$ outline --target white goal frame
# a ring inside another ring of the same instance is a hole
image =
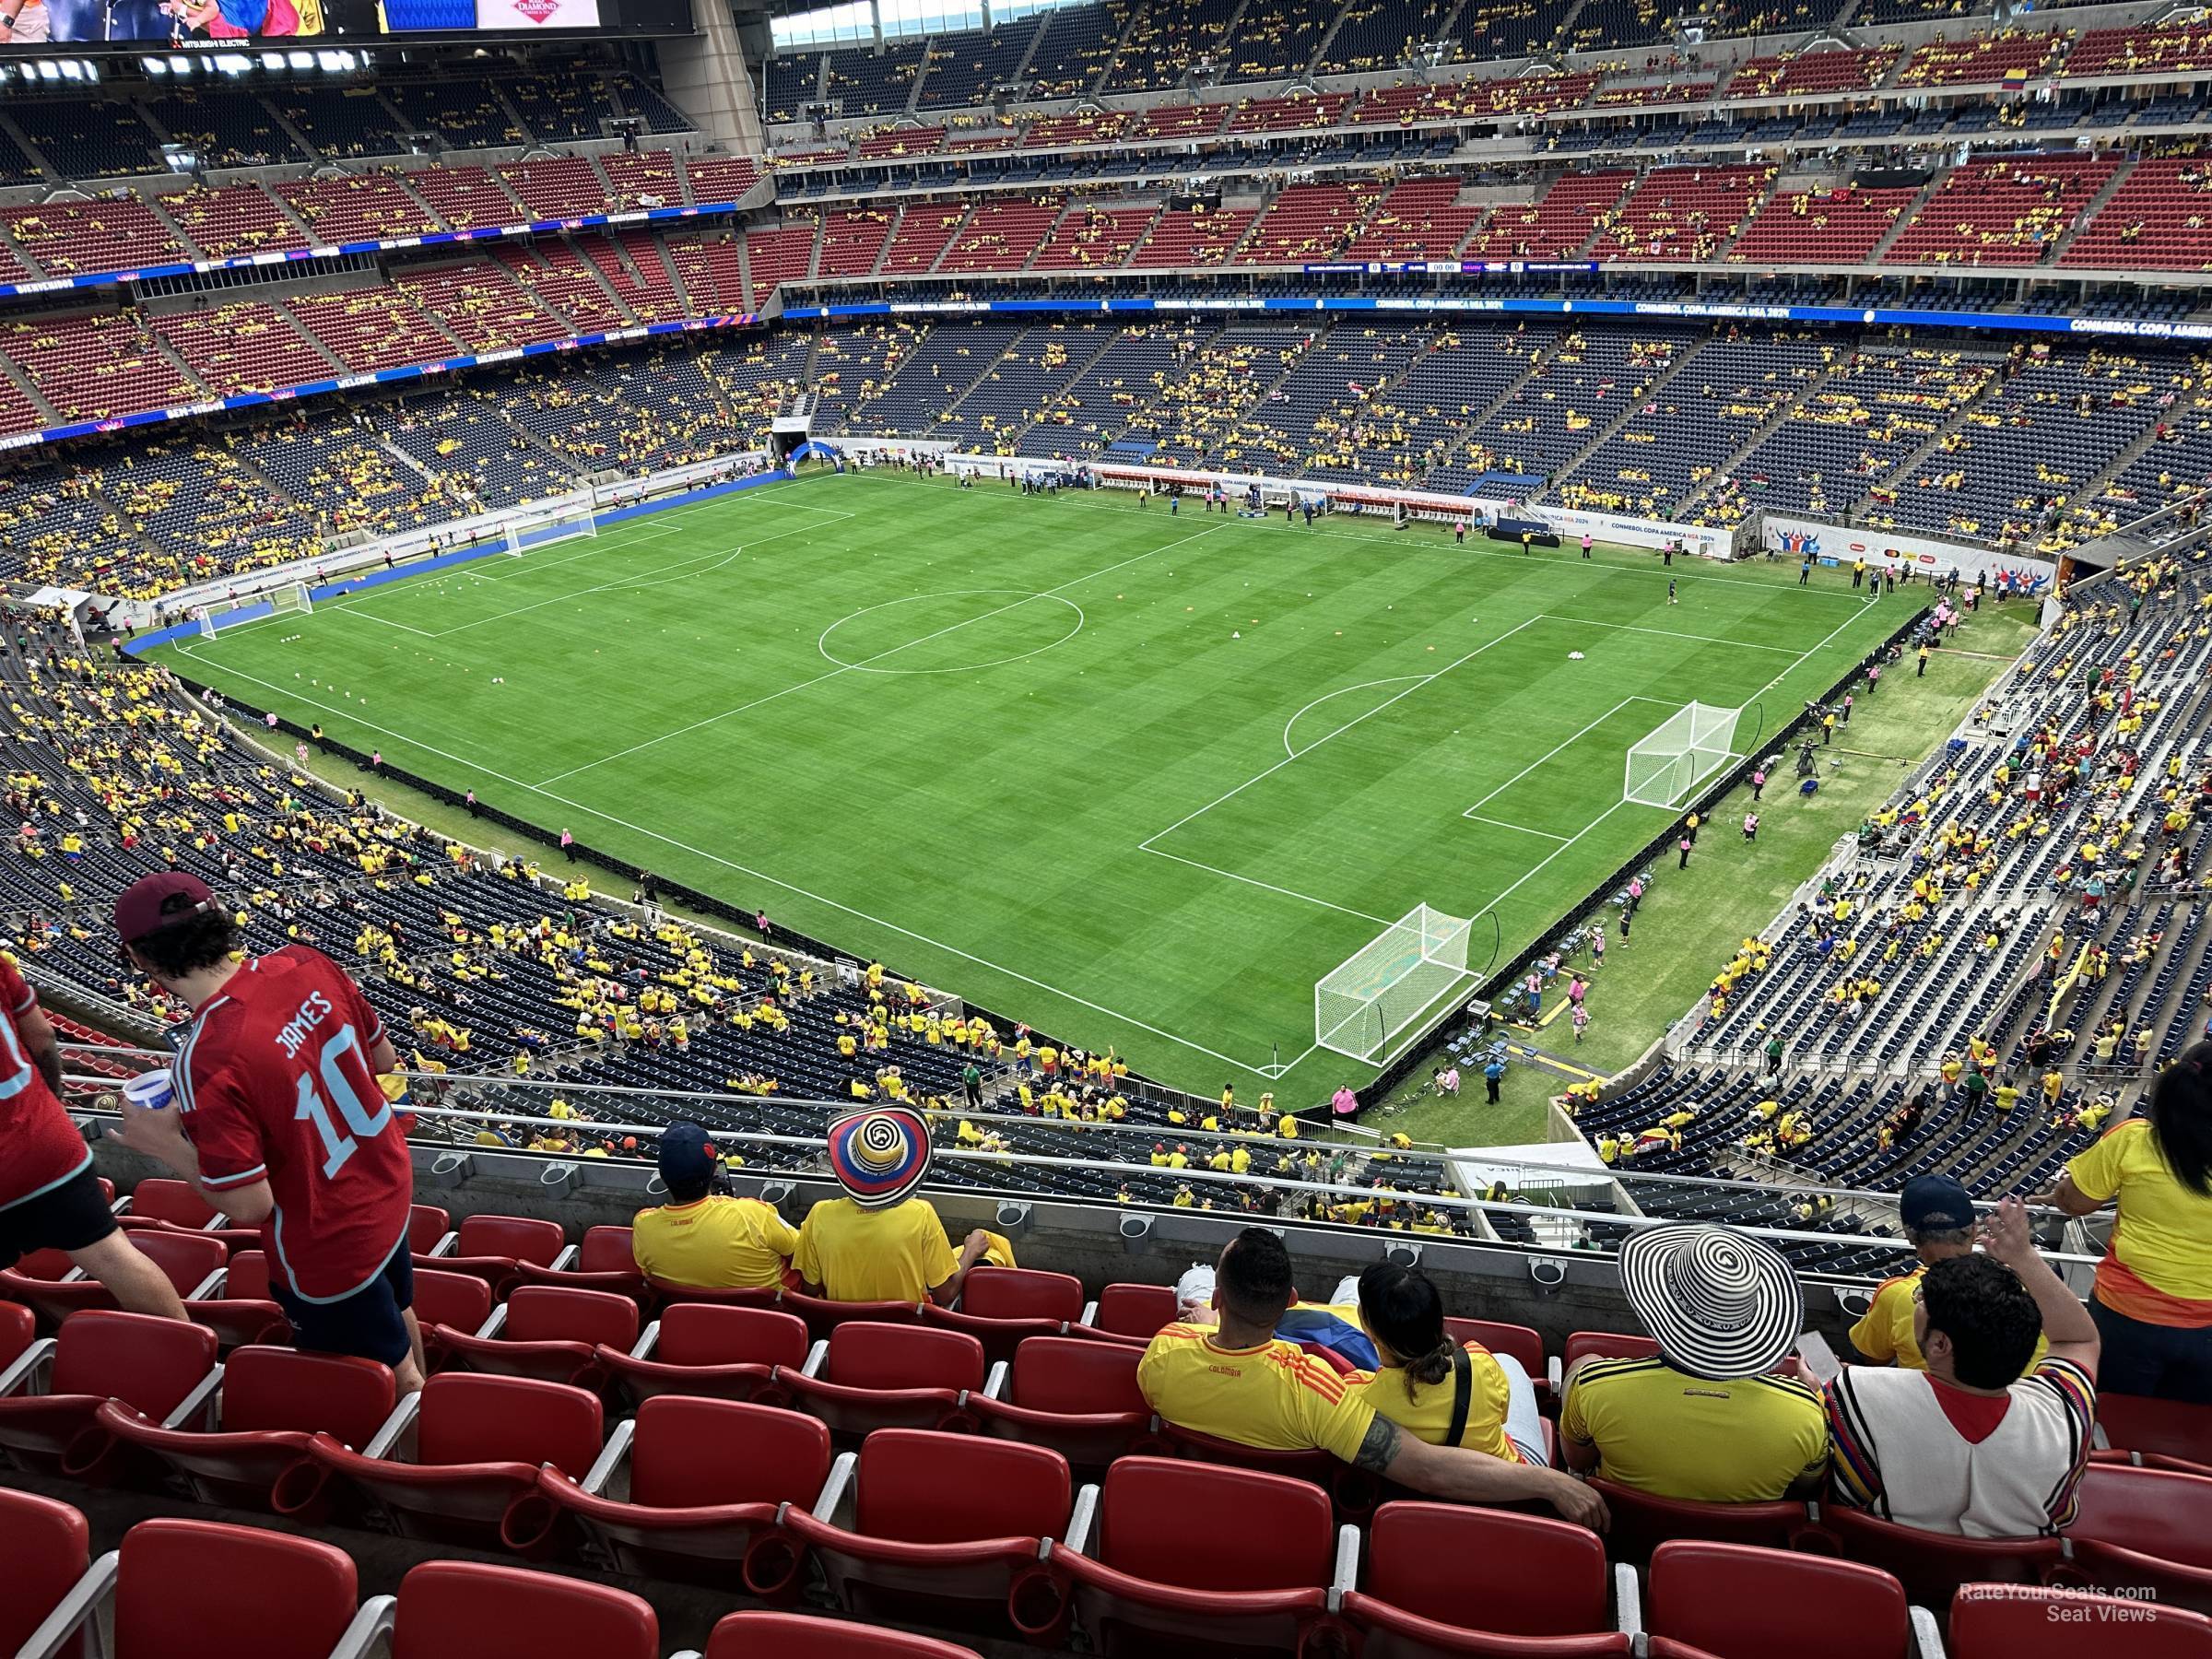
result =
[[[1672,810],[1690,796],[1700,784],[1739,757],[1732,747],[1743,710],[1691,701],[1628,749],[1622,799],[1627,803]]]
[[[1420,1025],[1428,1012],[1468,980],[1467,947],[1472,920],[1450,916],[1421,903],[1314,983],[1315,1046],[1369,1064],[1378,1064],[1393,1041]]]
[[[541,550],[557,543],[582,537],[595,537],[599,533],[595,503],[590,502],[539,512],[520,513],[502,522],[501,529],[504,550],[510,556],[522,556],[526,552]]]
[[[300,614],[312,614],[313,606],[310,590],[304,582],[296,582],[273,590],[267,594],[272,615]]]

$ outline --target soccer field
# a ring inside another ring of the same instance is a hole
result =
[[[1088,1047],[1113,1043],[1138,1069],[1195,1089],[1270,1087],[1300,1105],[1371,1071],[1314,1046],[1313,982],[1418,903],[1473,919],[1472,970],[1536,937],[1671,816],[1621,800],[1626,749],[1688,702],[1758,705],[1769,736],[1920,603],[1917,594],[1867,603],[1832,569],[1800,589],[1794,564],[1723,567],[1615,548],[1524,553],[1359,521],[1252,522],[1087,492],[1040,498],[876,472],[775,484],[637,519],[519,558],[494,557],[159,651],[182,672],[506,809]]]

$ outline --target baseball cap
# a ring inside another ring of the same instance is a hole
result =
[[[669,1123],[661,1134],[658,1147],[658,1168],[664,1181],[671,1184],[693,1184],[711,1181],[720,1171],[717,1155],[705,1129],[696,1123],[681,1120]]]
[[[204,882],[188,873],[171,870],[156,873],[138,879],[118,896],[112,912],[116,929],[124,943],[134,943],[189,915],[203,912],[215,907],[215,895]]]
[[[1900,1219],[1908,1231],[1951,1231],[1973,1227],[1976,1216],[1969,1193],[1959,1181],[1948,1175],[1933,1174],[1915,1177],[1905,1185],[1900,1198]]]

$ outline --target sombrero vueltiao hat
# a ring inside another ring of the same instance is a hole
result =
[[[1764,1241],[1721,1226],[1688,1224],[1653,1227],[1632,1234],[1620,1247],[1619,1265],[1625,1293],[1666,1360],[1679,1370],[1714,1382],[1754,1376],[1771,1369],[1792,1347],[1802,1326],[1803,1291],[1785,1257]]]
[[[906,1199],[924,1181],[930,1162],[931,1140],[928,1125],[918,1112],[905,1107],[890,1106],[857,1112],[832,1123],[827,1134],[830,1169],[849,1197],[863,1209],[887,1208]]]

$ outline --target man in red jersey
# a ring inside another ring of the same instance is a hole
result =
[[[0,959],[0,1266],[12,1265],[20,1256],[40,1249],[60,1249],[128,1310],[182,1320],[184,1312],[178,1292],[159,1268],[134,1246],[119,1227],[94,1173],[90,1148],[61,1103],[62,1071],[58,1041],[32,990],[11,959]]]
[[[414,1181],[405,1134],[379,1084],[378,1073],[395,1069],[395,1057],[379,1019],[354,982],[313,947],[293,944],[259,959],[241,957],[241,929],[198,878],[172,870],[140,879],[116,900],[115,923],[129,961],[195,1010],[193,1019],[174,1034],[175,1111],[141,1109],[125,1100],[121,1140],[191,1180],[209,1203],[236,1223],[266,1225],[273,1296],[287,1310],[301,1350],[365,1356],[393,1366],[404,1391],[421,1387],[421,1356],[406,1237]]]

